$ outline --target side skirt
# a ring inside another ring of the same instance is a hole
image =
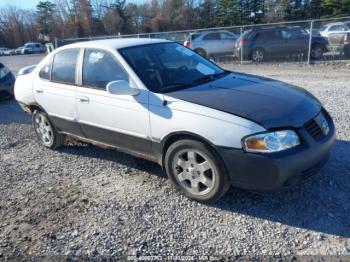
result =
[[[134,151],[129,149],[123,148],[113,145],[101,142],[83,137],[67,132],[61,131],[58,133],[64,134],[77,139],[81,141],[95,145],[99,147],[106,148],[111,148],[123,153],[125,153],[133,156],[136,157],[142,158],[150,161],[155,162],[159,164],[159,158],[155,156]]]

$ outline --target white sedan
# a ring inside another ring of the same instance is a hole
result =
[[[70,136],[99,145],[110,146],[131,154],[159,163],[176,187],[185,195],[195,200],[206,203],[219,199],[231,185],[254,190],[273,190],[291,186],[307,179],[315,174],[325,165],[336,137],[332,119],[316,98],[304,90],[275,80],[226,71],[182,45],[165,40],[145,39],[117,39],[76,43],[62,47],[49,54],[39,65],[21,69],[15,85],[15,97],[25,111],[32,114],[34,129],[42,145],[53,149],[63,145],[66,137]]]

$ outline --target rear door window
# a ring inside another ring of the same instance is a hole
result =
[[[204,40],[220,40],[220,33],[210,33],[206,35],[203,39]]]
[[[268,31],[264,31],[259,33],[259,40],[265,41],[269,41],[278,40],[280,39],[280,32],[276,30],[272,30]]]
[[[55,55],[52,70],[51,79],[52,81],[66,84],[73,85],[75,84],[76,66],[79,53],[80,49],[68,49],[60,52]]]
[[[220,35],[220,39],[223,40],[233,40],[235,37],[232,35],[226,32],[221,32]]]
[[[333,25],[335,26],[331,26],[329,30],[330,31],[346,31],[346,27],[343,25]]]

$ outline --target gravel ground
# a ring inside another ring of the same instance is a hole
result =
[[[239,71],[252,73],[274,78],[304,87],[319,98],[334,118],[337,128],[337,141],[329,163],[320,174],[306,184],[282,192],[270,193],[255,193],[232,188],[222,200],[211,206],[193,202],[180,195],[163,175],[160,168],[155,164],[111,150],[98,148],[91,145],[72,141],[57,151],[52,151],[40,146],[36,139],[28,116],[23,113],[14,101],[0,102],[0,260],[10,256],[87,256],[91,258],[108,257],[122,258],[128,255],[160,255],[164,258],[173,259],[172,255],[177,256],[191,255],[200,256],[212,255],[218,258],[222,256],[267,255],[350,255],[350,125],[350,93],[349,78],[350,68],[343,65],[330,65],[308,66],[291,64],[273,65],[266,64],[226,67]],[[21,66],[34,64],[41,56],[1,58],[14,72]]]

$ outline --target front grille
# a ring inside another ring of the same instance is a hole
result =
[[[322,130],[315,120],[313,119],[309,121],[304,125],[304,127],[311,136],[316,140],[320,140],[325,136]]]
[[[306,180],[310,178],[321,170],[327,162],[328,160],[328,158],[327,158],[317,163],[317,164],[310,168],[304,171],[302,176],[303,180]]]

